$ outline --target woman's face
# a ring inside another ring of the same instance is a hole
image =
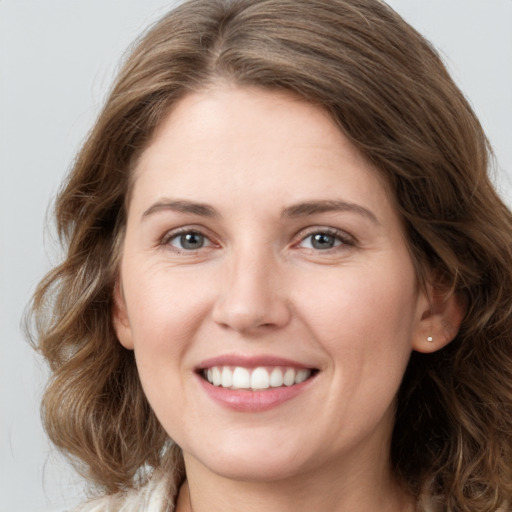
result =
[[[166,431],[182,447],[188,467],[238,479],[273,480],[324,468],[361,470],[386,466],[394,412],[394,399],[414,344],[427,337],[428,301],[418,288],[413,266],[399,220],[385,187],[376,170],[360,155],[323,111],[284,93],[228,86],[190,95],[179,102],[161,126],[137,165],[124,242],[114,324],[121,343],[135,353],[140,378],[150,403]]]

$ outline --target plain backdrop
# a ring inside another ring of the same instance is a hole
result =
[[[48,207],[80,144],[92,124],[125,50],[140,32],[176,2],[156,0],[0,0],[0,512],[44,512],[65,510],[82,499],[82,485],[68,465],[53,452],[41,428],[38,408],[45,377],[44,365],[37,359],[20,330],[21,317],[36,283],[59,257],[51,231],[45,229]],[[389,0],[390,4],[438,48],[456,80],[473,105],[494,147],[498,162],[497,185],[508,204],[512,203],[512,38],[512,0]]]

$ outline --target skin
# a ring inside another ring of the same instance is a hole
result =
[[[434,351],[450,341],[455,334],[460,313],[453,299],[438,301],[420,291],[400,222],[386,187],[376,170],[358,153],[325,112],[288,94],[223,85],[182,98],[164,121],[136,166],[120,269],[114,323],[120,343],[135,353],[141,381],[150,403],[167,433],[183,449],[188,479],[179,497],[178,510],[201,512],[241,510],[304,511],[412,511],[413,503],[395,482],[389,468],[389,450],[395,407],[395,396],[412,350]],[[203,360],[221,355],[285,357],[318,371],[297,396],[265,411],[241,412],[217,403],[204,390],[196,369]],[[182,232],[200,234],[203,242],[192,249],[183,246]],[[313,244],[312,234],[328,234],[334,246]],[[189,203],[208,206],[191,208]]]

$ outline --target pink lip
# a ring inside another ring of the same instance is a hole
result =
[[[198,371],[206,368],[210,368],[214,366],[239,366],[247,368],[266,367],[271,367],[275,366],[288,367],[299,369],[312,368],[312,367],[293,360],[270,355],[252,356],[234,355],[223,355],[207,359],[198,364],[196,368]]]
[[[223,406],[238,412],[262,412],[273,408],[295,397],[301,393],[311,384],[315,377],[311,377],[307,380],[301,383],[287,387],[271,388],[259,391],[245,390],[233,390],[212,385],[198,374],[197,376],[200,384],[209,396],[214,401]]]

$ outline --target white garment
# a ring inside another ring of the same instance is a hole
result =
[[[131,489],[125,492],[120,492],[113,495],[109,495],[94,499],[76,508],[71,512],[173,512],[174,508],[172,501],[177,493],[174,485],[163,475],[156,473],[147,483],[139,489]]]

